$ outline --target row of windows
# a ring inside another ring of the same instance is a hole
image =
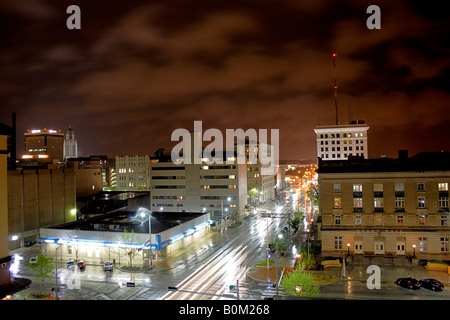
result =
[[[440,237],[440,252],[450,252],[450,237],[446,235]],[[418,237],[417,241],[418,245],[418,252],[427,252],[428,248],[428,237]],[[343,250],[343,241],[342,236],[334,236],[334,250]],[[363,250],[363,245],[362,241],[355,241],[355,253],[362,252]],[[384,241],[378,241],[375,245],[375,250],[377,253],[384,250]],[[405,252],[405,246],[404,242],[397,242],[397,252]]]
[[[357,144],[364,144],[364,141],[362,140],[342,140],[342,142],[344,145],[347,144],[353,144],[354,141]],[[339,140],[333,140],[331,141],[331,145],[340,145],[341,143],[341,141]],[[329,145],[329,142],[330,141],[320,141],[320,145]]]
[[[321,154],[321,158],[324,159],[334,158],[333,159],[337,158],[341,158],[341,154],[339,153],[335,154],[331,154],[331,158],[330,155],[328,154]],[[347,158],[349,156],[353,155],[352,153],[344,153],[344,154],[343,158]],[[364,153],[357,153],[354,155],[358,156],[364,156]]]
[[[398,226],[404,226],[405,224],[405,219],[404,215],[397,215],[395,225]],[[418,215],[417,218],[417,225],[420,226],[425,226],[426,224],[426,216],[424,215]],[[446,215],[441,215],[440,218],[440,226],[445,227],[449,226],[448,225],[448,216]],[[338,226],[342,225],[342,216],[340,215],[335,215],[334,218],[334,226]],[[362,224],[362,216],[360,215],[355,215],[354,220],[354,225],[357,226],[361,226]],[[375,219],[375,225],[378,226],[382,226],[384,225],[383,216],[376,216]]]
[[[356,151],[362,151],[364,150],[364,146],[356,146]],[[332,146],[331,151],[341,151],[341,148],[339,147],[333,147]],[[342,151],[353,151],[351,146],[349,147],[343,147],[344,150]],[[327,152],[329,151],[328,147],[322,147],[321,150],[323,152]]]
[[[404,211],[405,205],[405,197],[395,197],[395,205],[396,211]],[[384,198],[374,198],[374,211],[384,211],[382,210],[376,210],[379,209],[384,209]],[[449,208],[449,197],[438,197],[438,203],[440,209]],[[353,198],[353,209],[363,209],[363,199],[359,197],[355,197],[357,198]],[[426,198],[422,196],[417,198],[417,209],[426,209]],[[341,197],[334,197],[334,209],[342,209],[342,201]],[[404,210],[398,210],[402,208]],[[359,210],[354,210],[357,211]]]
[[[235,185],[201,185],[200,188],[203,189],[235,189],[238,187]]]
[[[404,183],[395,183],[395,191],[398,192],[402,192],[405,190],[404,187]],[[448,183],[438,183],[438,191],[448,191]],[[353,192],[362,192],[363,190],[363,185],[361,184],[353,184]],[[376,192],[382,192],[383,190],[383,184],[378,183],[380,184],[374,184],[372,189]],[[425,183],[417,183],[417,191],[425,191]],[[340,193],[341,191],[341,184],[334,184],[334,192],[336,193]]]
[[[321,139],[326,138],[341,138],[341,134],[339,133],[333,133],[329,134],[320,134],[320,137]],[[342,136],[344,138],[359,137],[363,137],[364,135],[364,133],[343,133]]]

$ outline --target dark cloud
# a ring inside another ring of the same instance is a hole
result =
[[[370,126],[369,155],[374,157],[383,154],[394,157],[397,149],[408,149],[414,152],[447,149],[449,135],[445,129],[449,122],[449,28],[448,18],[440,6],[413,4],[405,1],[380,1],[382,30],[368,30],[366,25],[368,1],[293,1],[181,1],[78,1],[82,15],[82,30],[68,30],[65,25],[69,1],[32,0],[26,1],[3,1],[0,5],[0,17],[4,27],[1,31],[5,46],[0,53],[1,72],[0,77],[0,121],[10,123],[10,112],[17,111],[19,130],[19,153],[22,143],[20,133],[31,127],[51,127],[64,130],[69,124],[74,128],[83,154],[151,154],[157,147],[171,146],[170,135],[175,128],[193,129],[193,120],[202,120],[204,128],[280,129],[280,155],[282,159],[315,158],[315,139],[313,130],[316,124],[334,123],[332,51],[338,52],[337,66],[339,118],[342,123],[351,119],[365,119]]]

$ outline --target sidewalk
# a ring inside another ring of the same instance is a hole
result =
[[[397,278],[406,277],[412,277],[418,280],[430,278],[436,279],[443,283],[445,286],[450,285],[450,281],[449,276],[446,272],[430,270],[425,269],[423,266],[387,266],[380,266],[381,276],[381,281],[388,282],[394,282]],[[366,272],[369,265],[346,265],[347,273],[346,277],[348,280],[361,281],[366,282],[370,274]]]

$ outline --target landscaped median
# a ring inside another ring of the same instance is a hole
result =
[[[338,279],[337,275],[332,272],[321,270],[309,270],[305,268],[306,263],[301,261],[299,258],[292,264],[287,263],[281,259],[278,269],[280,277],[281,277],[280,288],[285,295],[304,297],[317,297],[319,294],[318,286],[337,281]],[[266,261],[256,264],[248,271],[248,275],[255,280],[263,282],[275,283],[277,279],[277,269],[273,264],[273,260],[269,259],[269,268]],[[325,261],[331,261],[324,264],[328,267],[338,267],[340,263],[340,259]]]

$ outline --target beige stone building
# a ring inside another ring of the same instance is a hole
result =
[[[336,256],[350,255],[395,257],[402,256],[415,256],[421,259],[435,258],[442,259],[450,259],[449,194],[448,187],[450,183],[450,154],[446,152],[434,153],[421,153],[409,158],[406,152],[399,152],[399,159],[362,159],[362,157],[339,161],[323,161],[319,158],[319,209],[321,221],[320,238],[322,245],[322,254]]]

